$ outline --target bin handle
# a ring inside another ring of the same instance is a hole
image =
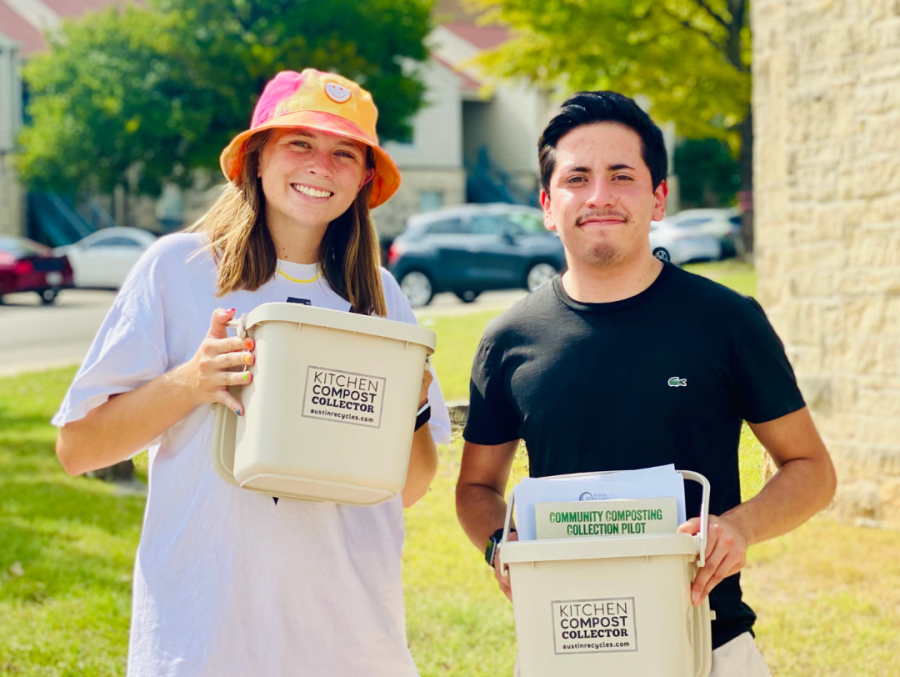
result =
[[[710,490],[710,485],[706,477],[698,473],[684,470],[677,470],[684,478],[695,481],[701,484],[703,489],[700,518],[700,533],[694,537],[699,545],[699,549],[697,566],[701,568],[705,566],[705,552],[707,543],[708,531],[708,521]]]
[[[701,568],[705,565],[705,553],[707,542],[710,484],[704,475],[690,471],[676,470],[683,478],[695,481],[701,484],[703,488],[700,521],[700,533],[693,537],[699,548],[697,565]],[[511,527],[513,511],[515,500],[515,491],[512,491],[508,502],[503,534],[500,544],[501,547],[507,542]],[[508,567],[504,565],[502,571],[504,575],[508,573]]]
[[[514,489],[511,493],[507,506],[507,511],[504,524],[504,531],[499,546],[502,547],[507,542],[511,527],[514,504],[515,504],[515,492]],[[501,573],[507,576],[509,572],[507,564],[501,564]]]
[[[237,318],[233,319],[227,323],[227,326],[235,329],[237,333],[237,337],[242,339],[246,337],[247,333],[247,315],[246,313]]]
[[[247,314],[245,313],[238,318],[236,318],[226,323],[228,327],[236,329],[237,337],[241,339],[245,338],[247,335]],[[245,363],[241,372],[248,372],[249,366]]]

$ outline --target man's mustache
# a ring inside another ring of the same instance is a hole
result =
[[[602,219],[611,218],[617,218],[627,222],[629,216],[625,213],[617,210],[607,210],[603,211],[593,210],[581,215],[576,219],[575,226],[581,226],[585,222],[590,219],[598,218]]]

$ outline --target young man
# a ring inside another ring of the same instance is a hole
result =
[[[667,155],[660,130],[631,99],[611,92],[582,92],[569,99],[538,141],[545,227],[558,232],[566,251],[568,271],[515,305],[487,328],[474,362],[469,413],[457,497],[458,518],[473,544],[494,554],[506,512],[505,491],[516,448],[524,439],[533,477],[579,472],[632,469],[674,463],[677,468],[700,472],[711,481],[710,524],[706,564],[693,583],[692,600],[697,605],[708,595],[717,619],[713,623],[713,676],[755,677],[769,674],[750,634],[756,615],[741,599],[740,574],[748,547],[796,528],[831,502],[836,483],[832,463],[808,413],[781,343],[757,302],[652,257],[648,236],[651,222],[665,216]],[[738,453],[741,425],[745,420],[778,466],[778,472],[756,498],[741,504]],[[699,514],[699,491],[686,483],[689,516]],[[681,525],[678,531],[695,535],[700,528],[696,517]],[[509,581],[494,568],[501,589],[511,598]]]

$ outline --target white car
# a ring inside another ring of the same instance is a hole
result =
[[[722,257],[730,257],[736,255],[736,247],[741,235],[741,217],[738,209],[718,209],[707,208],[684,210],[665,219],[682,228],[689,228],[693,232],[704,233],[717,238],[722,243]]]
[[[75,287],[117,289],[121,287],[129,272],[143,253],[156,239],[156,235],[145,230],[136,228],[111,227],[99,230],[76,243],[55,249],[54,254],[67,256],[73,269]]]
[[[661,260],[670,261],[679,266],[689,262],[720,259],[722,254],[722,245],[716,237],[688,228],[680,227],[667,219],[652,222],[649,237],[652,250],[654,255]]]

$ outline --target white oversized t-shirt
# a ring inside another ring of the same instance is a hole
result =
[[[128,677],[272,677],[300,675],[304,677],[404,677],[418,674],[408,650],[400,573],[404,526],[401,496],[372,507],[280,500],[229,485],[217,476],[209,462],[213,412],[206,404],[167,431],[149,451],[149,491],[141,540],[136,557]],[[133,390],[190,359],[206,335],[214,309],[235,307],[239,316],[266,302],[284,302],[290,297],[308,300],[312,306],[347,311],[350,304],[333,292],[323,278],[301,285],[278,274],[256,292],[238,291],[216,299],[216,267],[209,253],[199,253],[206,239],[193,233],[163,237],[148,250],[129,275],[52,423],[59,426],[81,418],[115,394]],[[389,319],[415,324],[415,316],[392,275],[382,272]],[[433,408],[431,427],[436,442],[449,443],[451,423],[436,380],[428,395]],[[279,268],[295,279],[313,279],[317,267],[279,261]]]

